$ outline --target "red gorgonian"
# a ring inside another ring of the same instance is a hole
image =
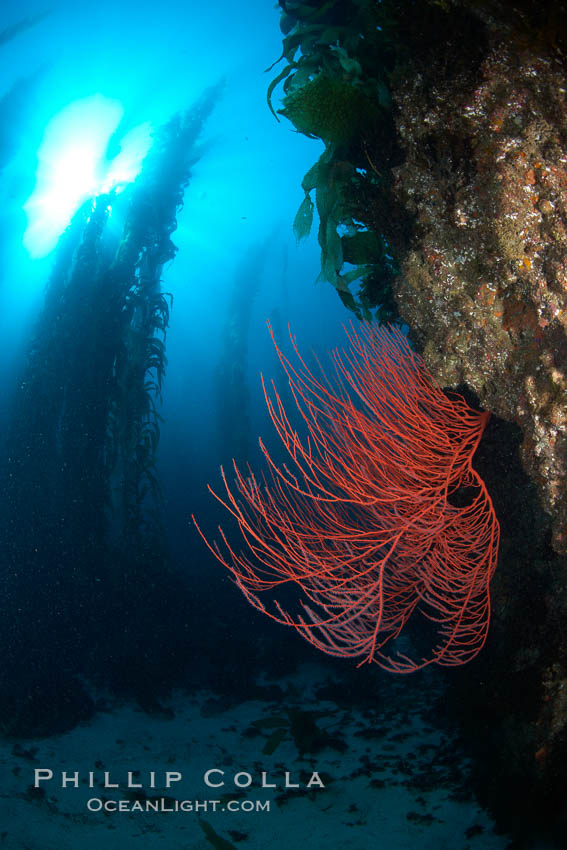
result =
[[[489,584],[496,566],[500,528],[486,486],[471,465],[490,413],[474,411],[459,394],[441,391],[398,327],[365,327],[360,331],[348,330],[349,351],[332,351],[332,373],[309,369],[291,338],[298,364],[294,365],[274,343],[296,405],[307,430],[303,439],[288,416],[274,385],[270,396],[262,379],[269,414],[292,462],[277,465],[260,439],[268,470],[259,478],[249,469],[245,477],[234,462],[235,482],[232,488],[221,468],[226,497],[212,493],[236,519],[246,548],[238,551],[220,528],[222,544],[204,541],[252,605],[276,621],[293,627],[309,642],[329,655],[357,658],[403,674],[433,663],[451,667],[471,660],[485,644],[490,618]],[[429,628],[418,637],[434,634],[427,652],[412,658],[404,640],[395,644],[410,619],[429,621]],[[283,584],[298,589],[297,613],[289,613],[272,595]]]

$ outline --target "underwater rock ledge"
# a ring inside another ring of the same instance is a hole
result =
[[[402,0],[335,0],[322,6],[313,0],[281,0],[284,67],[268,88],[269,104],[276,86],[283,86],[283,109],[278,110],[302,133],[323,140],[326,149],[302,181],[305,197],[293,224],[298,239],[310,232],[315,206],[318,212],[322,275],[335,287],[344,304],[360,318],[406,321],[422,350],[429,370],[443,386],[469,385],[485,408],[523,429],[522,461],[553,521],[553,544],[557,553],[567,553],[567,89],[567,8],[561,1],[548,18],[532,0],[519,0],[512,6],[468,0],[423,0],[418,4]]]
[[[443,385],[465,383],[475,390],[483,406],[523,428],[522,457],[526,470],[538,488],[542,505],[553,517],[553,544],[557,552],[567,552],[567,369],[567,79],[563,65],[551,56],[537,56],[527,47],[498,41],[490,48],[476,75],[454,79],[432,66],[427,76],[419,74],[398,79],[394,92],[399,137],[406,152],[405,162],[395,170],[394,195],[416,219],[411,246],[401,261],[402,274],[392,284],[400,313],[422,345],[427,365]]]
[[[441,385],[457,388],[493,414],[475,457],[475,467],[486,482],[503,530],[499,561],[492,586],[492,624],[485,651],[462,671],[452,671],[448,684],[452,710],[477,761],[476,793],[524,847],[527,833],[547,833],[563,847],[567,824],[564,789],[567,775],[567,587],[567,4],[561,0],[547,17],[535,1],[435,0],[335,0],[322,5],[315,0],[281,0],[284,67],[268,89],[268,101],[278,84],[283,88],[283,113],[301,133],[323,140],[326,150],[302,180],[305,197],[293,224],[298,239],[308,234],[317,208],[322,273],[357,317],[406,321],[432,375]],[[374,109],[363,108],[361,94],[374,100]]]

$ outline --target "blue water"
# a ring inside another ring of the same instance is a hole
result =
[[[87,11],[74,3],[59,4],[43,19],[3,46],[2,88],[7,101],[2,122],[8,152],[2,164],[2,279],[0,319],[5,348],[1,379],[4,422],[18,363],[39,308],[53,256],[43,255],[56,236],[52,228],[54,193],[36,222],[37,246],[29,233],[29,219],[21,208],[42,189],[37,160],[48,131],[68,109],[80,107],[77,118],[64,121],[58,137],[67,150],[62,173],[86,120],[107,139],[122,111],[119,133],[148,122],[155,129],[178,110],[188,108],[205,88],[224,77],[227,87],[205,127],[203,156],[194,168],[174,237],[179,255],[164,271],[163,288],[175,296],[167,344],[169,364],[162,411],[164,419],[160,449],[160,470],[170,501],[169,520],[174,537],[188,535],[186,520],[200,498],[197,481],[214,479],[219,463],[231,460],[220,455],[209,424],[214,421],[212,376],[221,352],[223,326],[235,275],[246,252],[269,239],[269,254],[254,301],[249,325],[248,368],[254,429],[268,431],[258,374],[275,363],[265,323],[275,308],[281,312],[284,330],[289,322],[304,346],[323,350],[341,339],[341,322],[348,318],[334,291],[324,283],[315,284],[320,268],[315,236],[298,246],[290,228],[302,197],[301,178],[321,152],[321,144],[298,135],[287,122],[278,124],[266,106],[266,90],[272,76],[263,72],[281,53],[278,10],[259,0],[240,12],[234,4],[157,4],[98,3]],[[45,9],[28,3],[19,16],[31,20]],[[12,23],[14,16],[4,9],[5,27]],[[282,288],[283,257],[287,266]]]
[[[271,77],[263,72],[279,55],[281,48],[277,11],[265,2],[248,3],[244,15],[232,4],[115,4],[102,2],[85,9],[74,3],[59,4],[46,18],[5,44],[2,49],[3,136],[2,183],[2,333],[8,349],[2,365],[10,377],[10,362],[38,308],[50,263],[49,257],[30,258],[22,244],[28,223],[22,208],[35,189],[38,152],[51,121],[71,104],[98,96],[122,107],[124,132],[146,121],[157,128],[177,110],[187,108],[206,87],[225,77],[227,89],[205,129],[206,152],[196,166],[174,240],[180,251],[174,264],[165,271],[164,283],[175,295],[175,312],[168,343],[170,363],[167,394],[173,399],[180,376],[188,370],[196,384],[186,386],[187,404],[175,407],[177,417],[190,410],[195,397],[203,398],[202,380],[207,387],[206,364],[213,364],[217,340],[214,330],[220,328],[234,270],[248,247],[269,236],[272,242],[274,278],[284,245],[291,255],[289,274],[290,315],[297,333],[311,327],[314,343],[327,342],[324,327],[331,327],[330,341],[343,312],[335,295],[324,286],[312,286],[318,274],[317,250],[313,242],[297,248],[290,227],[302,196],[301,177],[321,152],[319,143],[304,139],[287,124],[278,124],[267,108],[265,94]],[[269,297],[270,280],[265,281],[265,291],[259,295],[252,339],[260,339]],[[30,3],[21,8],[19,17],[31,17],[45,8]],[[3,27],[13,23],[14,10],[3,8]],[[252,346],[251,359],[255,374],[259,352]]]

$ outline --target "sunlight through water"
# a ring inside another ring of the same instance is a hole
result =
[[[81,203],[88,198],[117,186],[130,182],[136,177],[151,141],[151,126],[148,121],[132,129],[122,139],[120,152],[110,162],[106,160],[105,155],[109,140],[120,124],[124,111],[120,102],[97,94],[71,103],[51,119],[45,130],[37,155],[36,181],[34,191],[23,206],[27,216],[27,226],[23,239],[25,248],[32,257],[42,257],[50,252]]]

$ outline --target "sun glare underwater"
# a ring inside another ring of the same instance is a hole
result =
[[[82,202],[87,199],[133,181],[139,172],[143,159],[151,145],[151,125],[146,122],[130,130],[120,141],[120,150],[111,161],[106,158],[108,144],[123,118],[124,109],[120,103],[100,95],[94,95],[76,101],[65,107],[52,118],[47,127],[37,153],[36,185],[33,192],[24,205],[28,222],[23,238],[24,245],[32,257],[42,257],[51,252],[61,234]]]

